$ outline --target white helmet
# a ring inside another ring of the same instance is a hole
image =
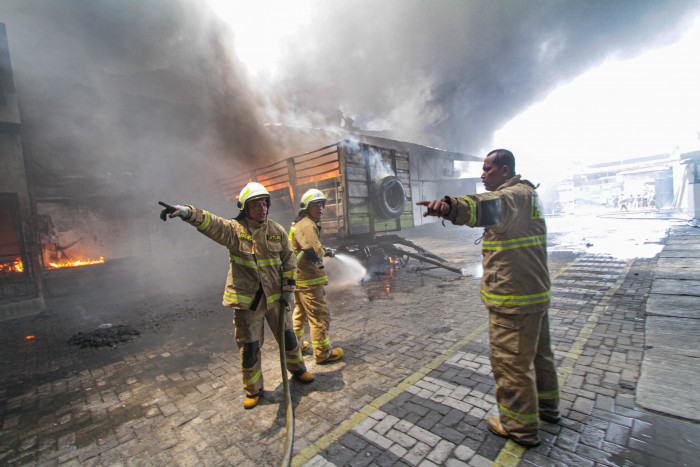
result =
[[[302,210],[308,209],[308,208],[311,203],[321,201],[325,203],[327,199],[323,193],[319,189],[312,188],[307,191],[302,195],[301,200],[300,206]]]
[[[251,182],[244,186],[240,193],[239,198],[237,205],[239,209],[244,209],[246,203],[251,200],[259,198],[264,197],[266,198],[268,207],[270,206],[270,195],[266,188],[262,184],[255,182]]]

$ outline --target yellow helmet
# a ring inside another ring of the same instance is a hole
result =
[[[254,199],[265,197],[269,208],[270,204],[270,195],[266,188],[262,184],[255,182],[250,182],[244,186],[240,193],[239,198],[237,205],[239,209],[244,209],[247,202]]]
[[[311,203],[321,201],[325,203],[327,199],[323,193],[319,189],[312,188],[307,191],[302,195],[301,200],[300,206],[302,210],[307,209]]]

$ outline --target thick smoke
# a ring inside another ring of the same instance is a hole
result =
[[[201,2],[186,0],[0,0],[0,21],[5,22],[22,120],[23,145],[37,218],[33,220],[42,245],[56,245],[70,259],[105,257],[108,263],[120,258],[138,262],[138,273],[126,276],[129,283],[144,285],[160,277],[166,290],[209,278],[202,266],[214,252],[222,261],[215,263],[214,284],[221,285],[227,262],[219,247],[176,219],[164,224],[158,219],[158,200],[174,203],[191,203],[229,218],[239,212],[233,203],[224,199],[218,181],[246,168],[271,162],[279,157],[260,122],[258,98],[249,86],[245,71],[231,51],[233,36]],[[198,275],[179,266],[165,267],[152,264],[154,259],[181,264],[184,257]],[[171,276],[176,270],[185,272],[181,279]]]
[[[214,181],[311,147],[295,146],[287,134],[259,123],[285,123],[322,128],[337,126],[336,112],[342,108],[360,128],[388,131],[386,136],[479,155],[489,144],[494,131],[550,91],[611,56],[628,56],[675,39],[698,10],[697,1],[652,2],[648,1],[587,2],[542,0],[525,2],[388,0],[377,1],[316,2],[313,21],[288,46],[278,79],[263,89],[251,82],[232,51],[236,31],[228,31],[201,2],[190,0],[97,1],[2,0],[2,21],[6,23],[18,89],[24,106],[24,123],[32,139],[27,146],[38,176],[88,180],[81,189],[114,194],[128,187],[144,196],[176,196],[196,203],[216,198]]]
[[[0,21],[5,22],[22,116],[23,141],[37,214],[51,217],[59,244],[89,249],[90,256],[111,258],[169,255],[193,257],[216,248],[187,226],[163,224],[158,220],[157,200],[195,204],[227,217],[238,211],[224,196],[219,180],[287,156],[339,140],[348,127],[379,131],[385,136],[456,151],[483,154],[495,130],[556,87],[612,56],[624,57],[675,40],[698,12],[697,1],[619,1],[609,2],[557,1],[427,1],[409,0],[317,2],[309,25],[290,41],[274,81],[253,81],[233,52],[235,34],[199,0],[0,0]],[[280,124],[317,128],[312,132],[292,137]],[[356,120],[339,130],[339,109]]]
[[[289,48],[280,83],[275,86],[298,103],[293,114],[315,110],[322,114],[341,108],[354,117],[357,126],[377,130],[387,130],[398,139],[481,155],[489,145],[494,131],[555,88],[611,57],[630,57],[647,49],[674,41],[699,12],[697,1],[618,1],[600,2],[539,0],[535,1],[452,1],[396,0],[383,1],[355,0],[342,2],[318,2],[315,20]]]
[[[17,87],[20,95],[29,154],[40,177],[98,180],[103,186],[96,191],[113,195],[126,188],[131,194],[173,196],[204,198],[212,180],[232,175],[244,165],[270,162],[278,157],[258,121],[256,97],[251,91],[244,71],[231,52],[232,36],[200,3],[183,0],[96,1],[6,0],[2,2],[2,21],[6,23]],[[82,191],[87,188],[75,186],[69,189]]]

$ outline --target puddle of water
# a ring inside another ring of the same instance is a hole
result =
[[[548,252],[566,251],[583,252],[594,254],[610,256],[624,260],[634,258],[651,258],[660,252],[663,247],[662,243],[673,220],[656,218],[633,218],[625,217],[617,218],[601,216],[570,216],[550,217],[546,219],[548,230]]]
[[[633,258],[651,258],[660,252],[668,230],[676,220],[659,218],[615,218],[590,215],[569,216],[547,217],[548,234],[548,250],[551,271],[568,262],[574,257],[583,253],[603,255],[625,260]],[[351,305],[359,302],[390,298],[392,293],[412,293],[429,281],[446,280],[441,274],[444,270],[416,272],[419,262],[412,259],[406,267],[386,267],[383,274],[368,273],[359,261],[347,254],[341,261],[327,260],[325,264],[329,275],[329,294],[332,302]],[[454,263],[465,270],[466,274],[476,280],[483,276],[480,247],[460,237],[457,242],[453,241],[439,253],[454,259],[456,255],[462,255],[461,260]],[[426,237],[420,244],[430,251],[436,239]],[[477,234],[468,231],[473,237]]]
[[[393,293],[411,293],[425,284],[425,280],[431,280],[427,275],[423,275],[396,265],[387,267],[384,273],[365,274],[361,279],[353,282],[337,282],[329,273],[329,285],[327,289],[331,302],[349,304],[390,298]]]

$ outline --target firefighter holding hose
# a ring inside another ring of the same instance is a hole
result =
[[[316,363],[321,364],[329,363],[339,360],[343,355],[343,348],[331,346],[329,334],[330,316],[324,288],[328,281],[322,261],[325,256],[332,257],[336,254],[332,249],[323,247],[320,241],[321,221],[325,207],[326,197],[319,189],[310,189],[302,195],[298,216],[290,228],[289,238],[298,259],[297,286],[294,293],[296,305],[293,315],[293,327],[297,338],[301,339],[304,332],[304,325],[308,320],[310,332],[311,343],[302,340],[302,352],[307,351],[312,346]]]
[[[190,205],[169,205],[162,202],[161,219],[178,217],[197,228],[199,232],[227,248],[229,252],[230,266],[223,298],[223,305],[234,309],[235,339],[240,352],[242,377],[245,394],[244,408],[250,409],[256,406],[263,393],[263,378],[261,362],[261,352],[264,336],[264,321],[268,324],[279,345],[284,333],[286,363],[287,369],[296,379],[304,383],[311,383],[315,377],[306,370],[291,321],[291,311],[294,307],[294,293],[296,282],[296,259],[286,232],[282,226],[269,219],[270,195],[263,185],[251,181],[240,192],[238,204],[240,212],[235,219],[225,219]],[[285,329],[279,329],[280,318],[279,313],[286,313]]]
[[[548,312],[550,300],[550,279],[547,262],[546,239],[546,227],[535,185],[515,174],[515,158],[509,150],[499,149],[490,152],[484,160],[481,179],[488,193],[469,195],[462,197],[445,196],[442,200],[421,201],[416,204],[427,207],[426,215],[442,217],[458,225],[484,228],[482,247],[483,263],[483,275],[481,283],[481,297],[489,313],[489,355],[496,383],[496,397],[500,416],[487,418],[488,429],[499,436],[509,438],[526,447],[539,445],[538,428],[539,419],[554,423],[560,420],[558,407],[559,393],[557,377],[551,345]]]

